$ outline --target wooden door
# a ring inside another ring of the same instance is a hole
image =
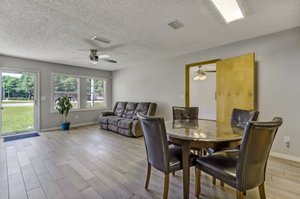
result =
[[[216,86],[217,112],[217,121],[224,122],[230,122],[231,113],[233,108],[239,108],[243,109],[254,110],[255,102],[254,78],[255,60],[255,53],[252,53],[226,59],[216,62],[217,76],[216,80],[217,82]]]

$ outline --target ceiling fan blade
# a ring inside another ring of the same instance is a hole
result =
[[[98,55],[99,59],[109,58],[110,56],[106,54],[102,54]]]
[[[105,58],[101,59],[101,60],[112,63],[117,63],[117,61]]]
[[[100,37],[95,36],[90,39],[98,41],[108,44],[112,43],[111,42],[110,40],[102,37]]]
[[[74,51],[71,53],[84,56],[88,55],[86,53],[74,52]]]
[[[213,73],[211,72],[216,72],[216,70],[202,70],[205,72],[211,73],[209,72]]]
[[[77,51],[90,51],[92,49],[77,49]]]
[[[87,58],[69,58],[72,59],[85,60]]]
[[[81,52],[82,51],[89,51],[94,50],[101,51],[101,53],[106,52],[102,50],[104,49],[96,48],[91,48],[89,49],[76,49],[76,50]]]

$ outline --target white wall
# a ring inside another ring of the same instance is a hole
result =
[[[206,79],[202,81],[200,80],[196,81],[193,79],[195,75],[196,71],[200,70],[199,69],[197,65],[196,67],[191,67],[190,70],[190,106],[192,107],[194,106],[199,108],[198,118],[216,120],[216,102],[215,98],[216,84],[216,74],[215,72],[206,74],[207,79]],[[216,70],[216,64],[209,64],[211,65],[206,65],[202,66],[202,69],[207,70]]]
[[[107,94],[108,108],[111,108],[111,93],[112,95],[111,88],[112,88],[111,81],[111,72],[107,71],[84,68],[58,64],[44,62],[31,60],[5,56],[0,56],[0,68],[11,69],[17,68],[18,69],[31,70],[40,72],[40,96],[46,96],[47,100],[45,101],[41,101],[40,108],[41,109],[40,116],[40,128],[45,129],[54,128],[59,126],[61,121],[61,116],[57,113],[50,113],[51,101],[51,73],[60,73],[78,75],[84,76],[99,77],[107,78]],[[99,110],[87,110],[89,111],[70,112],[67,119],[71,122],[71,126],[73,125],[85,123],[96,122],[98,119],[100,112]],[[83,90],[86,88],[80,88]],[[78,117],[76,120],[76,114]]]
[[[167,120],[171,120],[171,107],[175,105],[184,105],[185,82],[184,77],[185,64],[219,58],[227,58],[251,52],[256,52],[257,68],[257,80],[258,84],[257,95],[258,110],[260,111],[260,120],[269,120],[276,116],[280,116],[284,118],[284,123],[279,131],[271,151],[294,156],[300,157],[300,132],[298,124],[300,116],[300,90],[298,87],[300,83],[300,27],[293,29],[260,37],[238,42],[214,48],[175,57],[158,62],[144,65],[139,67],[131,68],[113,72],[113,102],[118,100],[139,101],[152,101],[158,103],[158,108],[157,115],[164,116]],[[284,146],[283,136],[291,136],[291,146],[289,149]]]

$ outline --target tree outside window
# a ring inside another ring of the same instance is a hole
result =
[[[54,74],[53,77],[53,101],[55,102],[56,99],[63,96],[67,95],[67,96],[71,97],[71,102],[73,106],[73,109],[77,109],[80,108],[79,105],[79,78],[69,76],[65,75]]]
[[[105,80],[93,79],[86,79],[86,86],[87,84],[86,91],[86,99],[87,97],[86,106],[87,108],[94,107],[104,107],[106,106],[105,101]]]

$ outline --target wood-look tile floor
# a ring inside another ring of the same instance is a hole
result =
[[[100,130],[97,125],[93,125],[73,129],[69,131],[59,131],[43,132],[40,137],[31,138],[4,143],[0,141],[0,199],[45,199],[72,199],[83,198],[88,199],[107,198],[112,199],[125,198],[161,198],[163,187],[163,174],[153,169],[148,192],[144,188],[144,183],[146,172],[146,156],[143,138],[128,138],[112,132]],[[268,166],[266,188],[267,198],[274,199],[284,199],[300,198],[300,164],[270,157]],[[223,188],[219,185],[213,186],[211,182],[211,177],[204,174],[202,178],[202,189],[201,198],[226,199],[235,198],[235,190],[227,186]],[[170,182],[169,198],[173,199],[182,198],[182,172],[177,172],[175,176],[171,175]],[[247,199],[258,199],[258,189],[247,191]],[[194,169],[191,169],[191,183],[190,196],[194,199]]]

